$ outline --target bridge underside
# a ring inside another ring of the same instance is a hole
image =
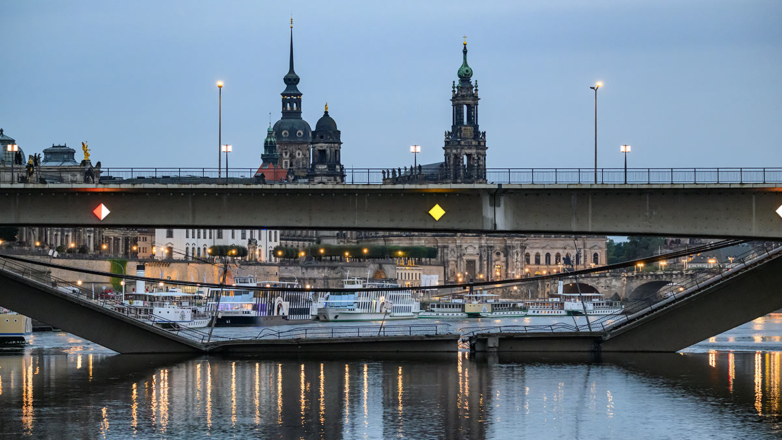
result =
[[[475,351],[509,352],[675,352],[746,323],[752,320],[782,308],[782,257],[778,257],[746,271],[654,312],[643,318],[612,331],[602,332],[481,334],[472,338],[473,347]]]
[[[0,225],[122,227],[205,227],[248,228],[393,230],[552,233],[575,234],[640,234],[782,239],[782,219],[774,212],[782,203],[782,189],[771,184],[689,185],[412,185],[387,186],[377,185],[87,185],[0,185]],[[102,221],[97,219],[92,211],[103,202],[111,213]],[[446,213],[437,221],[428,213],[438,203]]]
[[[18,275],[2,270],[0,274],[0,305],[34,319],[39,320],[120,353],[195,353],[202,352],[199,344],[150,325],[144,324],[95,304],[77,299]]]

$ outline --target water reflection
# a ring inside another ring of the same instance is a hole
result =
[[[170,438],[257,432],[279,432],[281,437],[362,438],[417,437],[496,437],[511,436],[578,437],[590,432],[619,434],[633,429],[638,412],[653,420],[675,412],[688,422],[671,421],[667,434],[692,435],[691,429],[717,429],[736,437],[749,432],[747,422],[759,417],[764,423],[752,427],[760,436],[780,434],[782,352],[733,353],[711,352],[701,354],[582,357],[548,356],[544,359],[510,355],[470,356],[466,353],[440,356],[415,356],[408,359],[304,360],[196,359],[153,365],[134,356],[92,355],[92,374],[76,362],[59,362],[60,356],[17,355],[0,357],[0,406],[10,409],[2,415],[5,434],[42,437],[57,436],[63,424],[76,422],[81,427],[74,435],[110,437],[125,433],[140,437],[161,435]],[[94,412],[74,410],[73,401]],[[654,437],[654,431],[641,431],[639,436]],[[14,385],[15,378],[21,378],[21,386]]]

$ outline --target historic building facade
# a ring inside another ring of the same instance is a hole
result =
[[[521,278],[544,274],[559,273],[566,270],[587,268],[605,265],[607,260],[606,245],[606,237],[592,236],[567,237],[563,236],[528,236],[517,234],[506,234],[501,236],[461,233],[453,234],[397,233],[348,233],[346,241],[363,244],[377,244],[411,246],[425,246],[438,248],[438,258],[444,268],[446,281],[456,282],[460,279],[464,280],[487,281],[514,278]]]
[[[478,107],[479,101],[477,80],[472,82],[473,71],[467,61],[467,45],[466,40],[463,44],[463,62],[457,73],[459,80],[453,82],[451,98],[452,112],[452,123],[450,131],[445,131],[444,146],[444,158],[443,162],[387,170],[383,171],[383,184],[440,182],[445,183],[486,183],[486,131],[480,131],[478,116]]]
[[[293,27],[291,19],[290,51],[289,56],[289,71],[283,78],[286,87],[282,93],[282,116],[271,129],[264,143],[263,164],[256,174],[257,179],[263,173],[262,181],[296,180],[317,183],[344,183],[344,174],[340,155],[341,145],[340,132],[337,128],[336,123],[328,114],[328,105],[323,116],[317,123],[314,134],[310,126],[302,117],[302,94],[297,87],[301,79],[294,70]],[[273,171],[277,168],[283,172]]]
[[[452,88],[452,122],[451,131],[446,131],[444,150],[445,157],[444,168],[446,173],[441,180],[457,183],[481,183],[486,181],[486,133],[479,130],[478,119],[478,87],[477,80],[473,86],[471,79],[474,72],[467,62],[467,45],[466,40],[463,44],[463,62],[457,73],[459,80],[458,86],[454,81]]]

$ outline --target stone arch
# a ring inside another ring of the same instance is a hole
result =
[[[574,281],[569,283],[563,283],[563,293],[579,293],[579,287],[580,289],[580,293],[600,293],[597,288],[589,284],[581,282],[577,285]]]
[[[659,291],[670,284],[672,284],[670,280],[663,280],[661,281],[650,281],[636,287],[628,296],[629,300],[636,301],[647,299],[652,299],[656,297]]]

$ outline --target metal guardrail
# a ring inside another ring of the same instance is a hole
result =
[[[729,278],[752,268],[772,258],[782,257],[782,246],[769,246],[764,243],[735,258],[732,264],[725,266],[718,264],[711,268],[702,269],[692,278],[686,282],[673,285],[667,289],[662,290],[653,298],[636,301],[625,307],[620,313],[601,315],[587,324],[573,325],[561,323],[550,325],[531,325],[525,326],[515,325],[484,327],[465,327],[457,329],[464,338],[481,334],[501,333],[564,332],[612,331],[620,327],[642,319],[650,314],[668,307],[681,300],[698,293],[703,288],[713,286]]]
[[[452,327],[448,324],[412,324],[410,325],[355,326],[313,327],[303,327],[280,331],[272,329],[263,329],[255,339],[282,339],[360,337],[393,336],[431,336],[453,334]]]
[[[639,185],[662,184],[752,184],[782,183],[782,167],[760,167],[738,168],[627,168],[597,168],[597,178],[594,168],[486,168],[486,182],[490,184],[608,184],[613,185],[630,184]],[[213,184],[218,183],[241,184],[254,184],[260,181],[254,177],[258,168],[232,168],[226,173],[224,169],[218,178],[218,168],[150,168],[146,167],[132,168],[109,167],[101,170],[100,184],[106,185],[123,183],[128,180],[138,184],[146,181],[150,183]],[[383,184],[384,172],[388,176],[390,169],[380,168],[346,168],[345,184]],[[398,183],[435,183],[428,179],[403,174],[403,179]]]

